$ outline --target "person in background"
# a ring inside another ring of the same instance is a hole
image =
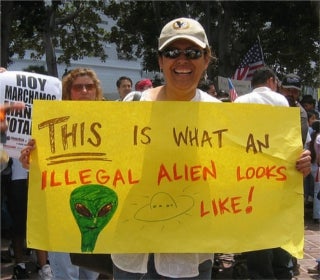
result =
[[[313,95],[304,95],[301,100],[300,103],[305,110],[307,111],[312,110],[316,110],[316,100],[311,96]]]
[[[22,102],[15,102],[17,103],[8,104],[10,103],[0,104],[0,131],[4,133],[7,131],[8,127],[8,125],[6,121],[6,113],[10,111],[20,111],[24,109],[25,108],[25,104]],[[0,73],[2,73],[1,70]]]
[[[304,192],[305,204],[304,202],[305,209],[308,208],[313,208],[313,204],[314,190],[315,179],[313,176],[312,171],[309,175],[304,178]],[[307,110],[308,121],[309,133],[311,137],[314,131],[312,127],[313,122],[319,119],[319,113],[315,110]],[[305,148],[309,150],[310,150],[310,141],[306,146]],[[311,139],[312,141],[312,136]]]
[[[278,248],[273,248],[254,251],[244,253],[246,257],[248,273],[250,279],[291,279],[293,272],[293,257],[287,252],[280,247]],[[234,102],[237,103],[248,103],[267,104],[277,106],[289,107],[288,100],[282,95],[276,92],[277,88],[277,78],[273,70],[268,67],[262,67],[254,72],[251,82],[252,92],[238,97]],[[310,172],[310,168],[308,172],[302,173],[306,177]],[[306,155],[311,153],[307,150],[305,150]]]
[[[132,85],[133,85],[132,81],[129,77],[123,76],[122,76],[117,80],[116,84],[119,96],[119,101],[122,101],[125,97],[126,95],[132,91]]]
[[[28,272],[26,268],[26,261],[24,257],[26,249],[26,231],[27,209],[28,185],[28,173],[22,166],[19,160],[11,157],[11,177],[7,182],[6,194],[7,198],[8,210],[12,219],[12,249],[16,264],[13,269],[13,279],[25,279],[29,278]],[[48,260],[46,252],[35,250],[37,255],[37,263],[40,279],[49,280],[52,278],[52,274],[50,266],[47,262]],[[1,120],[3,119],[5,111],[9,109],[22,110],[26,105],[18,102],[11,105],[6,104],[1,110]],[[1,123],[1,133],[7,129],[7,125],[5,121],[3,128]],[[0,73],[6,72],[6,68],[1,68]]]
[[[313,132],[311,138],[310,147],[312,163],[312,173],[313,177],[315,180],[314,185],[313,206],[313,219],[315,223],[319,224],[320,222],[320,180],[319,176],[320,176],[319,172],[320,162],[320,121],[318,120],[317,120],[312,123]]]
[[[135,89],[136,91],[140,91],[141,92],[150,88],[153,88],[153,85],[151,80],[149,79],[143,79],[139,81],[135,84]]]
[[[12,247],[14,255],[15,263],[13,270],[13,279],[25,279],[29,278],[25,263],[28,261],[25,257],[26,243],[26,233],[27,211],[28,185],[28,171],[24,169],[18,159],[12,157],[11,174],[11,180],[8,187],[7,192],[7,196],[8,208],[10,216],[12,220]]]
[[[205,92],[206,92],[210,95],[214,97],[217,97],[217,94],[216,89],[214,84],[215,83],[210,80],[202,80],[199,84],[198,88],[204,91]]]
[[[240,96],[233,102],[238,103],[248,103],[263,104],[267,104],[276,106],[280,106],[289,107],[287,99],[282,95],[276,92],[277,88],[277,79],[275,74],[273,70],[268,67],[262,67],[254,72],[251,82],[252,92]]]
[[[1,152],[0,159],[1,159],[0,166],[0,171],[2,171],[6,168],[9,161],[9,157],[7,153],[3,148],[3,145],[2,145],[5,140],[5,133],[8,129],[8,125],[6,119],[6,113],[10,111],[17,110],[22,110],[25,108],[25,104],[21,102],[16,102],[18,103],[8,104],[0,104],[0,123],[1,141],[1,145],[0,154]],[[0,73],[2,73],[6,71],[6,69],[1,67],[0,69]]]
[[[300,107],[301,132],[302,138],[302,143],[304,148],[308,148],[311,140],[311,137],[309,132],[307,112],[299,102],[302,87],[301,86],[301,78],[295,74],[291,73],[284,76],[282,80],[281,85],[279,88],[279,92],[284,95],[287,99],[291,107]],[[297,259],[293,257],[293,273],[295,276],[300,274],[299,269],[299,265]],[[309,179],[304,178],[304,181]]]
[[[26,240],[27,200],[28,184],[28,173],[21,165],[18,159],[11,158],[12,163],[11,166],[11,176],[7,183],[6,190],[8,209],[12,222],[11,234],[13,254],[14,254],[15,265],[13,268],[13,279],[25,279],[29,278],[26,266],[25,252],[26,246],[25,244]],[[0,104],[0,126],[1,134],[1,138],[5,138],[5,133],[8,128],[6,120],[6,112],[14,110],[23,110],[25,106],[23,103],[16,103],[12,104]],[[1,144],[1,171],[6,167],[9,161],[9,157],[6,153]],[[0,73],[6,72],[6,68],[1,68]],[[1,139],[1,143],[6,142],[5,139]]]
[[[229,93],[224,90],[219,90],[217,96],[217,98],[223,102],[231,102],[230,95],[229,97]]]
[[[103,92],[98,78],[96,74],[92,69],[80,68],[76,68],[64,76],[62,82],[62,100],[87,101],[97,100],[98,101],[103,100]],[[99,273],[85,269],[85,268],[73,265],[71,261],[69,253],[55,252],[48,252],[49,260],[53,274],[53,279],[75,280],[80,279],[96,279],[99,277]],[[30,151],[35,148],[35,140],[33,139],[28,142],[26,147],[21,152],[20,160],[22,163],[24,168],[29,169],[29,159]]]
[[[308,126],[308,119],[307,114],[305,110],[301,105],[299,102],[299,99],[301,91],[301,80],[299,76],[295,74],[287,74],[283,79],[280,87],[279,88],[279,92],[284,95],[287,99],[291,107],[299,107],[300,109],[301,127],[302,138],[302,142],[305,147],[306,143],[310,142],[310,138]]]
[[[313,131],[312,127],[312,123],[317,120],[319,120],[319,113],[315,110],[311,109],[306,111],[308,116],[308,121],[309,131],[310,135],[311,135]]]

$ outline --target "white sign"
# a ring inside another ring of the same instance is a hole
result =
[[[61,81],[55,77],[39,74],[21,71],[6,71],[0,74],[0,100],[1,104],[8,103],[22,102],[25,103],[25,108],[21,111],[11,111],[6,114],[6,118],[8,125],[8,129],[6,133],[6,141],[4,144],[4,148],[11,157],[18,158],[20,155],[20,150],[25,146],[29,139],[31,134],[31,121],[33,101],[37,99],[44,100],[61,100],[62,92],[62,88]]]
[[[238,95],[238,96],[251,92],[251,82],[249,81],[237,80],[231,79],[232,83],[233,84]],[[223,90],[227,92],[229,92],[228,79],[224,77],[218,76],[218,84],[219,90]]]

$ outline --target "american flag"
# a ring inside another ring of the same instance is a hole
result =
[[[229,77],[228,79],[229,93],[230,101],[233,102],[238,96],[233,84],[232,83],[231,79]]]
[[[233,77],[233,79],[240,80],[251,80],[252,76],[255,71],[256,70],[261,67],[264,66],[264,60],[262,50],[260,44],[258,39],[246,54],[242,60]]]

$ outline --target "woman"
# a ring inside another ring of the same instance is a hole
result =
[[[93,70],[84,68],[76,68],[64,76],[62,82],[62,100],[86,101],[99,100],[103,100],[103,94],[99,79]],[[80,267],[72,265],[69,253],[52,252],[48,252],[50,264],[53,274],[53,279],[75,280],[78,279],[98,279],[99,273]],[[30,140],[25,149],[21,153],[20,160],[25,168],[29,169],[29,161],[30,147],[35,148],[35,140]]]
[[[219,100],[198,89],[197,86],[201,78],[204,74],[211,60],[211,52],[206,34],[203,28],[197,21],[187,18],[180,18],[172,21],[165,25],[160,35],[159,42],[159,56],[158,60],[160,68],[163,72],[165,80],[165,85],[149,89],[143,92],[140,99],[142,101],[194,101],[219,102]],[[148,263],[148,254],[113,254],[112,259],[114,263],[114,279],[144,278],[149,279],[181,278],[210,279],[212,266],[213,254],[158,254],[150,255]],[[134,99],[135,92],[128,94],[123,101],[130,101]],[[170,262],[170,266],[165,264]]]
[[[94,71],[90,69],[82,68],[76,68],[64,76],[62,82],[62,100],[87,101],[99,100],[103,100],[103,94],[99,79]],[[49,252],[49,259],[50,263],[53,273],[55,279],[98,279],[99,273],[92,271],[86,269],[78,266],[72,265],[69,254],[65,253]]]
[[[197,86],[201,78],[205,72],[211,60],[211,52],[206,34],[203,28],[197,21],[187,18],[180,18],[172,21],[165,25],[161,32],[159,40],[159,57],[158,59],[159,65],[162,70],[166,81],[164,86],[155,87],[142,92],[140,100],[145,101],[190,101],[219,102],[219,100],[198,89]],[[115,280],[120,279],[167,279],[171,278],[206,279],[211,279],[211,275],[213,259],[213,254],[204,253],[166,254],[113,254],[112,257],[114,264],[113,276]],[[307,151],[297,162],[297,169],[304,173],[310,172],[310,158]],[[28,157],[34,146],[30,146],[22,151],[21,158],[24,164],[28,165]],[[124,101],[129,101],[134,100],[137,92],[132,92],[125,97]]]
[[[211,60],[211,53],[206,34],[203,28],[197,21],[187,18],[180,18],[172,21],[165,25],[160,34],[158,50],[159,52],[158,62],[165,79],[165,85],[147,90],[142,93],[140,100],[145,101],[190,101],[219,102],[219,100],[196,88],[201,78],[204,74]],[[160,279],[177,278],[200,279],[211,279],[213,254],[149,254],[113,254],[112,257],[114,264],[114,279]],[[306,166],[300,169],[300,161],[298,169],[303,173],[310,173],[310,157],[305,152]],[[128,101],[133,100],[135,93],[131,93],[125,97],[124,101]]]

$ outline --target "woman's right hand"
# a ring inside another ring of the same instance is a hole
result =
[[[25,104],[21,102],[17,102],[12,104],[5,103],[7,104],[0,104],[0,131],[2,132],[6,132],[7,128],[6,115],[7,112],[15,110],[20,111],[24,109],[25,108]]]
[[[36,147],[35,139],[31,139],[27,144],[21,151],[21,153],[19,159],[22,164],[23,168],[28,169],[30,168],[30,157],[32,150],[34,150]]]

